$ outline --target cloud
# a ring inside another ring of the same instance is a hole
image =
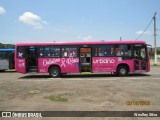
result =
[[[151,34],[151,31],[145,31],[145,32],[141,30],[136,32],[136,34],[138,34],[139,35],[143,33],[143,34]],[[144,32],[144,33],[143,32]]]
[[[84,25],[85,24],[92,25],[93,24],[93,20],[90,18],[82,18],[81,21]]]
[[[86,37],[82,36],[79,36],[76,38],[84,41],[88,41],[93,39],[93,36],[84,36]]]
[[[0,14],[4,14],[6,11],[1,5],[0,8]]]
[[[25,12],[25,14],[24,12],[22,16],[19,16],[19,21],[20,21],[31,26],[35,29],[38,29],[43,28],[43,24],[47,24],[47,22],[41,19],[41,17],[31,12]]]
[[[93,36],[87,36],[82,39],[85,40],[85,41],[93,39]]]

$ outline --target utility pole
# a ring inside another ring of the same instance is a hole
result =
[[[157,53],[156,40],[156,35],[157,37],[156,30],[156,15],[157,11],[154,15],[153,20],[154,18],[154,42],[155,54],[155,64],[157,64]]]
[[[122,37],[120,37],[120,41],[122,41]]]

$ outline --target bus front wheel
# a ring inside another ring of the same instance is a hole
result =
[[[127,76],[128,74],[128,68],[125,66],[119,66],[117,72],[118,76]]]
[[[49,69],[49,73],[51,77],[55,78],[60,76],[60,71],[59,67],[52,67]]]

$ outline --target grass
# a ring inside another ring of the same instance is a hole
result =
[[[159,65],[154,63],[152,66],[157,66]]]
[[[50,96],[46,96],[43,98],[50,100],[50,101],[59,102],[68,102],[68,99],[66,98],[62,95],[58,95],[56,96],[52,95]]]
[[[160,59],[157,59],[157,63],[159,64],[155,64],[155,60],[154,59],[150,59],[151,61],[150,60],[151,66],[155,67],[153,66],[159,66],[160,64]]]

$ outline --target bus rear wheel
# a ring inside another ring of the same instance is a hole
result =
[[[59,77],[61,73],[60,72],[60,68],[58,67],[51,67],[49,70],[49,72],[50,76],[54,78]]]
[[[119,76],[123,76],[121,77],[126,76],[128,75],[128,68],[125,66],[119,66],[117,70],[118,77]]]

